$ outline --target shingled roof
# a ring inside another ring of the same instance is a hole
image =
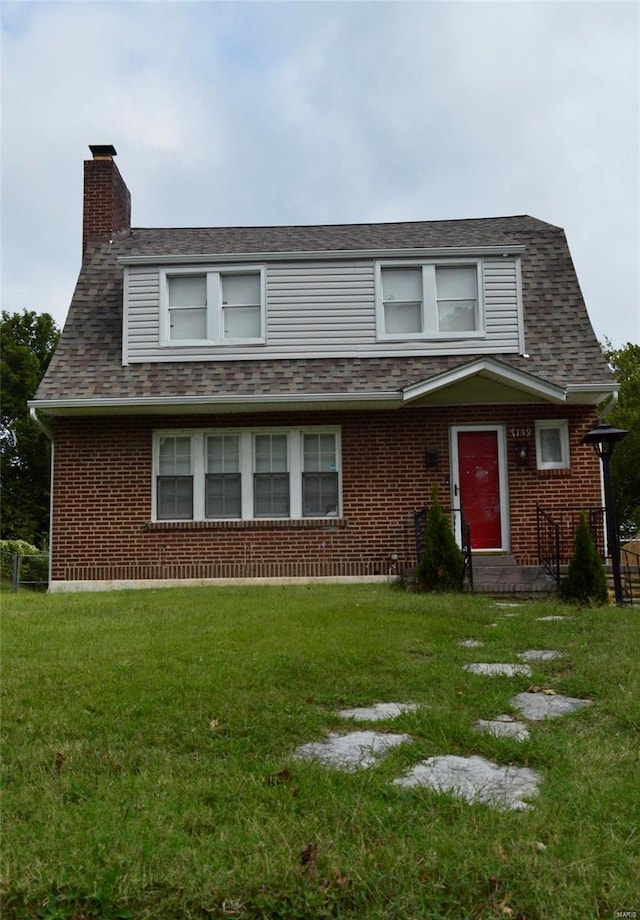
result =
[[[464,357],[344,358],[216,361],[175,363],[148,362],[122,366],[123,258],[180,256],[302,252],[363,252],[425,248],[522,246],[522,274],[527,356],[510,354],[493,356],[509,367],[565,389],[570,384],[611,388],[613,380],[590,323],[563,230],[529,216],[403,223],[231,228],[134,228],[109,241],[89,243],[59,346],[33,402],[44,410],[53,401],[134,399],[172,397],[219,400],[222,396],[312,394],[329,398],[337,393],[368,394],[398,393],[408,387],[469,362]]]

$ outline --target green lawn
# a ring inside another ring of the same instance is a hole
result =
[[[2,657],[3,723],[3,862],[0,886],[3,919],[232,918],[239,920],[321,918],[582,920],[640,909],[640,790],[639,612],[614,608],[578,610],[549,603],[526,603],[517,609],[497,608],[486,598],[428,596],[371,585],[170,590],[51,596],[33,594],[3,595]],[[528,812],[502,812],[423,790],[402,790],[390,782],[426,757],[444,753],[480,754],[502,764],[521,764],[542,772],[541,792]],[[334,709],[400,700],[425,704],[386,725],[411,735],[414,743],[397,748],[372,769],[347,774],[290,758],[297,745],[352,728]],[[531,741],[500,740],[472,731],[474,721],[509,711],[509,699],[533,683],[594,702],[579,713],[533,726]],[[486,678],[461,670],[466,661],[512,661],[527,648],[562,650],[563,659],[535,665],[533,677]],[[536,618],[560,612],[575,619],[545,624]],[[460,638],[483,639],[484,649],[460,648]]]

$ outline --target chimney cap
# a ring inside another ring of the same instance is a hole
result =
[[[94,159],[103,158],[111,158],[117,155],[116,148],[112,145],[89,145],[89,148],[94,158]]]

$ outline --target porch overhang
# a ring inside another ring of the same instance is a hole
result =
[[[537,403],[597,405],[617,392],[619,386],[615,383],[570,385],[565,387],[555,384],[491,358],[482,358],[407,387],[403,391],[403,401],[406,406],[451,405],[525,404]]]

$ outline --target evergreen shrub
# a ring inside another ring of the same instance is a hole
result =
[[[437,486],[434,485],[431,496],[432,502],[426,517],[425,528],[425,548],[418,565],[417,574],[418,583],[426,590],[440,592],[462,592],[464,573],[464,557],[456,542],[450,523],[439,502]]]
[[[582,511],[576,532],[574,552],[568,568],[567,574],[562,584],[562,594],[564,599],[569,602],[587,606],[601,606],[608,603],[608,583],[603,563],[597,551],[587,520],[586,512]]]

